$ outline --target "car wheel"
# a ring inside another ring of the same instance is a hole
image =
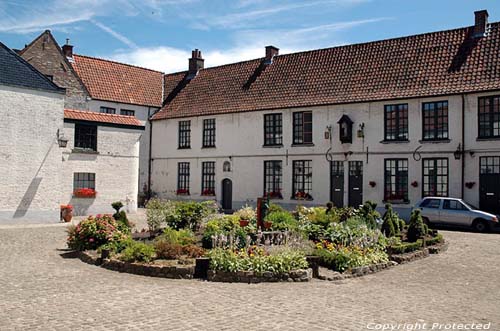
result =
[[[475,220],[473,224],[473,229],[478,232],[487,232],[489,229],[489,227],[486,221],[482,220]]]

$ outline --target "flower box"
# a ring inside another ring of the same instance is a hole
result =
[[[239,221],[240,225],[240,227],[245,227],[249,225],[249,220],[243,220],[243,219]]]
[[[283,199],[283,197],[280,191],[274,191],[270,192],[267,192],[266,195],[268,198],[273,199]]]
[[[299,192],[296,192],[292,198],[292,199],[301,200],[313,200],[312,196],[308,193],[301,191],[297,191]]]
[[[185,189],[178,189],[176,192],[177,195],[190,195],[189,190]]]
[[[95,198],[97,194],[97,193],[94,189],[88,188],[81,188],[83,189],[78,189],[74,190],[73,195],[74,197],[81,198]]]
[[[211,189],[206,189],[202,191],[201,195],[204,196],[215,196],[215,191]]]

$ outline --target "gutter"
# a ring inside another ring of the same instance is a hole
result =
[[[149,137],[148,166],[148,177],[147,192],[146,197],[148,201],[151,197],[151,184],[152,164],[152,127],[153,123],[151,120],[151,107],[148,107],[148,119],[150,132],[149,133]]]
[[[465,176],[465,159],[466,155],[465,152],[466,148],[465,143],[465,94],[462,94],[462,134],[461,138],[462,148],[462,154],[461,163],[462,161],[461,168],[461,198],[464,199],[464,188],[465,182],[464,184]]]

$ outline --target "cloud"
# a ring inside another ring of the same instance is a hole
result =
[[[128,46],[133,49],[138,48],[137,44],[136,44],[128,38],[119,33],[107,26],[93,19],[89,20],[95,25],[101,29],[109,34],[116,39],[122,42]]]

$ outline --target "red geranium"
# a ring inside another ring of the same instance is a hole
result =
[[[82,189],[78,189],[74,190],[73,194],[75,197],[84,198],[93,198],[95,197],[97,193],[95,190],[96,189],[86,188],[80,188]]]
[[[209,196],[213,196],[215,195],[215,191],[212,189],[206,189],[202,191],[202,195]]]

